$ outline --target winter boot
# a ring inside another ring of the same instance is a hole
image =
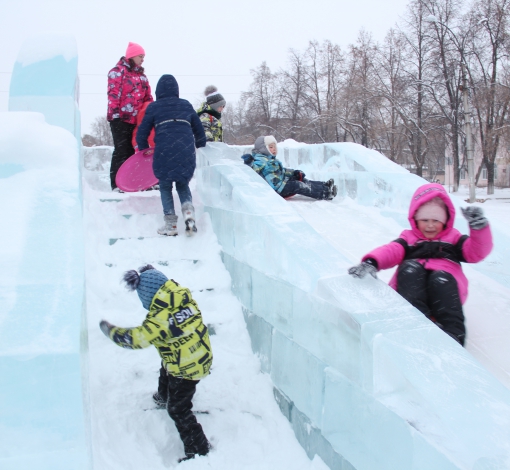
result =
[[[160,235],[172,236],[176,236],[178,234],[177,229],[177,224],[178,216],[176,215],[170,214],[172,215],[164,215],[164,217],[165,225],[159,228],[157,231]]]
[[[208,442],[206,440],[206,444],[202,449],[190,448],[186,448],[186,445],[185,448],[185,457],[179,458],[178,463],[188,460],[193,459],[198,455],[200,456],[204,456],[208,454],[211,449],[212,451],[212,445]]]
[[[195,223],[195,213],[193,205],[188,202],[183,204],[182,211],[186,228],[186,236],[190,236],[197,232],[197,229]]]
[[[337,194],[337,187],[338,186],[334,185],[334,181],[335,180],[331,179],[324,184],[328,187],[329,191],[326,198],[328,200],[332,200]]]
[[[167,400],[162,397],[159,393],[160,392],[155,392],[157,393],[154,393],[152,398],[158,409],[165,409],[167,404]]]

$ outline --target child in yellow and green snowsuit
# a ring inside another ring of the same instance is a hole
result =
[[[168,413],[173,420],[184,444],[185,456],[182,460],[190,459],[197,455],[206,455],[209,451],[210,445],[201,427],[192,411],[192,401],[198,382],[209,374],[213,358],[207,327],[203,323],[201,313],[189,290],[169,278],[149,264],[136,271],[131,269],[124,274],[124,280],[129,290],[136,290],[143,305],[148,311],[147,315],[141,326],[130,328],[119,328],[103,320],[99,323],[104,334],[119,346],[130,349],[140,349],[154,345],[162,358],[158,391],[153,397],[157,405],[166,407]]]
[[[226,104],[226,101],[223,96],[219,93],[217,88],[213,85],[206,87],[205,92],[206,100],[197,111],[205,131],[207,142],[223,142],[223,132],[221,118],[221,114]]]

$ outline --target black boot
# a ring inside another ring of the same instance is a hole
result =
[[[163,397],[157,392],[153,394],[153,401],[155,402],[157,409],[166,409],[167,405],[167,400]]]

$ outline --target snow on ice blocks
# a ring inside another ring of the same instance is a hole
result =
[[[85,423],[82,375],[87,372],[82,361],[81,348],[86,348],[86,336],[80,341],[83,301],[84,274],[81,209],[78,166],[78,148],[74,136],[61,128],[47,124],[40,113],[0,113],[0,209],[2,216],[2,229],[0,233],[0,263],[3,267],[0,273],[0,400],[0,468],[21,470],[37,468],[43,470],[88,469]],[[18,171],[12,174],[2,170],[17,165]]]
[[[510,468],[510,392],[499,383],[462,348],[433,325],[382,282],[371,279],[355,280],[343,273],[352,264],[308,226],[290,204],[278,197],[261,178],[243,164],[240,157],[248,148],[231,148],[216,144],[198,152],[199,170],[197,188],[223,249],[222,258],[232,277],[232,288],[243,304],[253,348],[260,356],[263,370],[271,374],[281,409],[290,420],[298,438],[310,456],[317,452],[331,468],[412,470],[469,468],[479,470]],[[309,178],[325,180],[332,176],[339,185],[340,197],[348,197],[363,205],[379,207],[398,223],[405,223],[409,199],[421,180],[374,152],[352,144],[335,144],[304,146],[279,144],[286,166],[303,169]]]
[[[20,51],[12,73],[9,96],[9,111],[34,111],[43,113],[48,123],[62,127],[72,133],[81,145],[81,136],[80,115],[78,106],[79,98],[79,80],[77,71],[78,63],[77,47],[75,38],[71,35],[46,33],[31,37],[25,41]]]

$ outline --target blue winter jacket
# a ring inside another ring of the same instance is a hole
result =
[[[293,176],[294,170],[285,168],[281,162],[274,155],[266,155],[254,152],[252,154],[253,161],[248,165],[267,181],[272,188],[280,194],[287,182]]]
[[[162,75],[156,87],[156,100],[148,106],[144,117],[139,127],[136,137],[139,150],[148,149],[148,138],[152,129],[155,128],[155,147],[153,163],[154,174],[161,181],[169,181],[190,182],[196,166],[196,153],[194,149],[206,146],[206,137],[200,119],[191,105],[187,100],[179,98],[179,88],[176,79],[171,75]]]

